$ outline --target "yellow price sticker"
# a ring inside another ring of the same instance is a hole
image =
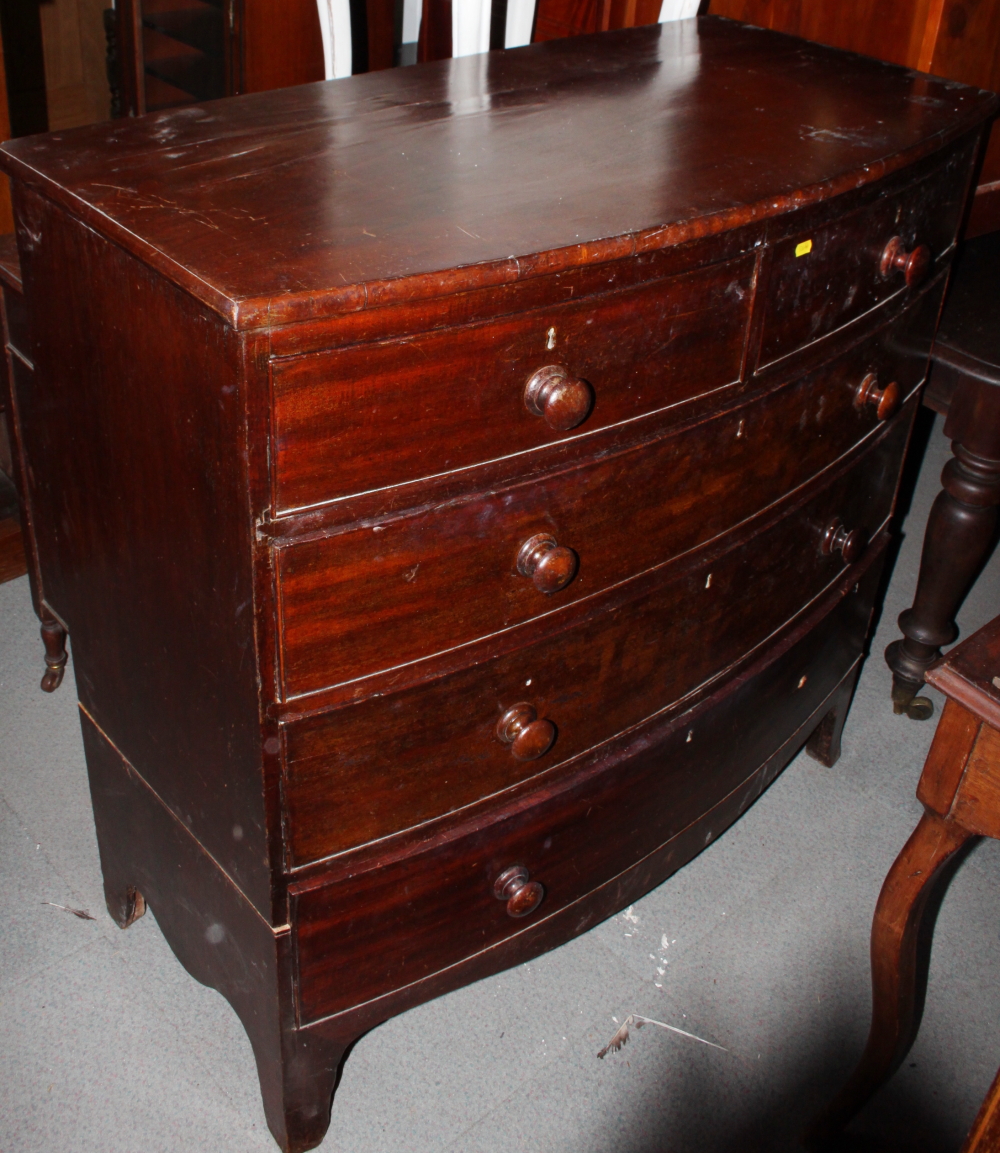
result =
[[[795,257],[801,257],[811,252],[812,248],[812,240],[808,239],[797,244],[795,248]]]

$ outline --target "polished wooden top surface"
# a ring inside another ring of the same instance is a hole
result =
[[[931,150],[990,115],[997,101],[986,93],[781,35],[709,17],[594,35],[238,98],[8,142],[0,150],[0,166],[67,204],[87,222],[144,258],[241,328],[342,312],[385,301],[431,295],[663,246],[781,212],[874,179]]]

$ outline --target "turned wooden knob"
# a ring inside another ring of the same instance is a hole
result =
[[[520,703],[508,709],[499,720],[496,731],[498,738],[503,742],[510,745],[512,754],[517,760],[528,761],[538,759],[548,752],[556,738],[556,727],[551,721],[538,718],[536,707],[528,703]]]
[[[593,402],[593,392],[587,382],[573,376],[563,366],[551,365],[537,370],[528,381],[524,393],[524,404],[532,414],[542,417],[551,428],[558,430],[569,430],[579,425],[587,417]]]
[[[903,271],[907,287],[914,287],[924,279],[930,267],[931,255],[929,248],[921,243],[907,253],[902,237],[894,236],[887,244],[883,251],[880,263],[881,276],[886,277],[894,270]]]
[[[571,582],[577,571],[578,557],[572,549],[558,545],[554,537],[549,534],[536,534],[523,543],[519,551],[516,564],[517,570],[520,574],[530,578],[539,591],[550,595],[564,588]]]
[[[883,421],[893,416],[899,407],[901,399],[901,389],[897,382],[893,381],[886,385],[884,389],[879,389],[876,373],[869,373],[861,382],[855,396],[855,406],[860,409],[869,404],[876,406],[878,420]]]
[[[861,529],[855,529],[849,532],[839,518],[835,518],[825,529],[821,544],[821,554],[826,555],[831,555],[835,552],[840,552],[845,562],[849,564],[853,563],[861,557],[865,549],[867,542],[866,533]]]
[[[540,904],[544,896],[545,889],[538,881],[529,881],[529,872],[524,866],[516,865],[506,869],[499,875],[494,883],[494,895],[498,900],[505,901],[508,915],[517,918],[526,916],[534,911]]]

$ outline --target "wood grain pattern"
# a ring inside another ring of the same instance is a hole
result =
[[[922,243],[938,258],[953,245],[966,195],[965,182],[955,180],[956,172],[968,172],[975,145],[966,145],[956,150],[941,167],[916,186],[882,202],[877,208],[842,217],[827,226],[789,237],[773,246],[768,284],[768,308],[764,318],[759,361],[762,366],[861,315],[891,295],[907,288],[903,273],[893,269],[883,274],[879,263],[891,238],[902,237],[908,249]]]
[[[710,0],[712,13],[864,54],[991,91],[1000,90],[1000,8],[995,3],[958,0],[848,0],[835,4],[803,4],[795,0]],[[967,235],[974,236],[1000,228],[1000,132],[994,132],[989,139]]]
[[[305,1022],[349,1008],[346,972],[363,1002],[414,982],[531,927],[533,923],[579,901],[598,882],[614,877],[678,834],[704,811],[707,795],[721,798],[739,788],[770,755],[773,732],[757,711],[762,701],[783,711],[783,728],[792,733],[829,696],[856,659],[851,643],[864,634],[869,618],[875,563],[857,596],[842,588],[819,611],[819,622],[807,651],[791,645],[696,716],[678,718],[633,736],[642,752],[625,762],[613,746],[594,754],[575,774],[494,809],[488,817],[474,815],[420,844],[383,852],[367,861],[354,857],[347,877],[324,884],[319,878],[295,888],[293,900],[301,1013]],[[505,868],[520,862],[545,886],[547,896],[535,915],[523,923],[510,919],[491,893],[495,878]],[[407,942],[407,948],[384,949],[387,939]],[[334,941],[350,942],[349,950],[331,948]],[[726,825],[710,827],[703,844]],[[593,847],[584,859],[578,851],[581,843]]]
[[[48,300],[60,319],[32,344],[34,382],[18,391],[38,553],[47,603],[73,635],[78,693],[91,715],[127,758],[141,762],[148,783],[181,815],[263,911],[271,908],[256,718],[250,540],[244,481],[232,463],[241,417],[233,333],[186,295],[152,276],[148,269],[21,187],[16,194],[26,298]],[[68,291],[64,269],[99,264],[105,269],[99,285],[80,280]],[[151,357],[150,335],[190,327],[199,335],[189,346],[164,339]],[[147,318],[122,331],[120,319],[131,310]],[[186,687],[174,683],[173,668],[187,667]],[[201,539],[215,545],[195,555],[190,542]],[[153,382],[170,379],[166,391]]]
[[[857,383],[875,369],[898,380],[907,394],[923,380],[927,349],[907,349],[903,336],[923,302],[898,322],[839,361],[781,389],[698,426],[680,426],[674,434],[543,479],[281,548],[275,559],[280,595],[283,688],[287,697],[315,691],[471,641],[580,599],[700,545],[760,511],[834,461],[879,424],[876,412],[854,406]],[[550,599],[517,574],[516,560],[522,541],[546,531],[578,553],[579,568],[571,584]],[[779,456],[762,452],[760,446],[794,436],[797,451]],[[391,618],[393,630],[391,658],[371,624]],[[622,515],[621,491],[631,493],[628,515]],[[706,490],[704,476],[710,469],[713,479]]]
[[[537,0],[536,7],[534,40],[539,41],[658,22],[661,5],[660,0]]]
[[[596,400],[580,433],[593,431],[717,388],[739,379],[751,301],[755,257],[748,257],[621,292],[537,309],[512,319],[372,345],[365,344],[321,355],[273,363],[275,508],[277,512],[307,506],[374,487],[403,482],[532,449],[564,437],[525,407],[524,389],[535,370],[556,363],[590,382]],[[448,445],[443,457],[437,445]]]
[[[239,85],[232,88],[233,92],[253,93],[322,81],[325,76],[323,50],[316,0],[243,0],[241,19],[242,71]]]
[[[896,487],[893,466],[909,428],[913,407],[894,431],[819,494],[771,527],[663,580],[651,593],[621,600],[611,612],[595,610],[583,622],[497,659],[414,689],[348,706],[285,730],[289,861],[297,866],[458,809],[562,763],[682,699],[756,648],[819,595],[844,569],[842,558],[821,555],[820,540],[825,522],[835,512],[874,538],[887,519]],[[493,735],[501,711],[524,697],[558,729],[555,745],[540,761],[514,761]],[[362,809],[352,801],[363,788],[368,801]]]
[[[783,212],[880,178],[972,129],[997,106],[993,97],[784,37],[762,34],[749,38],[730,22],[706,18],[534,45],[487,56],[485,79],[472,57],[353,78],[350,83],[304,86],[221,105],[159,114],[155,123],[124,122],[78,129],[58,142],[40,138],[11,142],[0,149],[2,168],[30,181],[242,328],[362,308],[376,288],[387,301],[521,279],[523,257],[558,249],[564,267],[668,245]],[[520,108],[518,115],[492,117],[485,151],[480,108]],[[564,128],[575,113],[589,125],[585,137]],[[464,104],[462,94],[482,84],[484,103]],[[875,103],[884,111],[876,133],[865,126]],[[112,180],[103,159],[108,147],[117,157]],[[818,125],[835,134],[818,140],[808,134]],[[663,116],[668,107],[669,146],[664,148]],[[765,87],[757,79],[763,69],[773,78]],[[184,163],[161,164],[168,152]],[[715,71],[720,83],[701,81]]]
[[[70,627],[109,912],[126,927],[147,902],[185,966],[229,997],[254,1042],[269,1126],[287,1153],[322,1141],[340,1060],[353,1041],[388,1015],[566,941],[676,870],[745,810],[801,747],[834,762],[875,605],[897,482],[950,260],[953,222],[992,97],[712,18],[616,32],[206,104],[0,148],[0,163],[15,175],[23,301],[0,252],[7,350],[30,524],[37,527],[37,597],[53,680]],[[866,312],[845,303],[869,229],[874,249],[925,220],[942,228],[925,284],[869,292]],[[812,265],[781,266],[782,246],[825,229],[832,238]],[[779,294],[786,339],[764,321]],[[825,275],[838,308],[814,309]],[[542,392],[555,380],[572,382],[550,408]]]

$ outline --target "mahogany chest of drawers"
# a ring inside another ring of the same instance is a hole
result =
[[[8,292],[5,322],[37,598],[55,667],[63,627],[70,635],[109,910],[125,926],[149,905],[181,961],[231,1001],[253,1040],[269,1124],[283,1149],[305,1150],[323,1139],[340,1057],[360,1033],[404,1008],[534,955],[592,926],[667,877],[737,818],[802,746],[832,764],[869,627],[905,448],[984,124],[997,108],[992,95],[710,17],[229,100],[3,145],[0,164],[13,178],[24,301]]]

